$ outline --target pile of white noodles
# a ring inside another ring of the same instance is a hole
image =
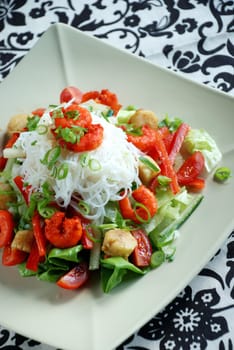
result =
[[[139,184],[140,182],[138,175],[138,162],[139,152],[132,144],[127,141],[125,133],[121,129],[116,127],[113,123],[108,122],[103,118],[92,112],[93,123],[98,123],[102,125],[104,129],[104,136],[102,144],[96,149],[90,152],[78,153],[73,152],[63,149],[57,161],[58,166],[65,163],[68,167],[68,172],[66,177],[62,179],[58,179],[51,174],[51,170],[44,164],[41,161],[49,150],[56,146],[53,135],[49,132],[40,135],[37,131],[23,132],[18,139],[15,146],[26,153],[26,157],[21,159],[12,169],[12,177],[19,175],[24,177],[25,182],[32,186],[32,191],[42,191],[42,186],[45,182],[49,183],[55,194],[55,199],[60,206],[67,207],[69,204],[78,209],[77,203],[81,198],[89,209],[86,217],[101,223],[105,214],[105,206],[107,202],[119,200],[123,194],[130,190],[133,183]],[[53,121],[50,116],[49,112],[45,112],[41,118],[39,123],[44,125],[49,128],[53,125]]]

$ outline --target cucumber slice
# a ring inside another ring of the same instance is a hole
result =
[[[155,247],[159,248],[161,247],[163,242],[167,242],[168,239],[172,233],[180,227],[190,216],[198,206],[201,202],[204,197],[202,194],[198,194],[193,197],[191,201],[185,209],[184,209],[179,218],[173,221],[167,226],[161,230],[159,229],[161,228],[157,227],[149,233],[149,237],[151,241]]]

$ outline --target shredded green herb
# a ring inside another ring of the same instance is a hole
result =
[[[165,126],[168,127],[169,131],[172,132],[176,131],[180,125],[181,125],[183,121],[181,119],[174,117],[176,118],[169,118],[169,117],[167,114],[164,119],[159,122],[158,127],[160,128]]]
[[[36,130],[38,123],[40,119],[41,118],[37,115],[35,115],[31,117],[30,116],[27,118],[27,122],[26,126],[29,131],[33,131]]]

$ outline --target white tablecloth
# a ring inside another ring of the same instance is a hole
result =
[[[228,93],[234,96],[234,2],[226,0],[119,0],[100,0],[90,1],[61,0],[53,1],[31,0],[0,0],[0,80],[4,79],[52,23],[62,22],[79,29],[126,50],[192,79]],[[160,313],[156,315],[118,347],[118,350],[145,350],[162,349],[168,350],[181,349],[185,350],[212,349],[229,350],[234,349],[234,232],[230,233],[229,238],[215,256],[179,295]],[[54,350],[52,347],[24,337],[0,326],[0,348],[11,350]]]

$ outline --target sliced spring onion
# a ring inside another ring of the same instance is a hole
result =
[[[41,125],[37,125],[36,130],[39,135],[43,135],[47,133],[48,131],[48,127],[47,125],[39,124]]]
[[[81,154],[79,160],[81,166],[84,167],[88,165],[88,158],[89,156],[87,152],[85,152]]]
[[[61,136],[65,141],[70,143],[75,144],[77,140],[76,134],[73,132],[71,128],[65,127],[67,128],[62,128],[60,131]]]
[[[109,119],[108,118],[112,116],[114,112],[112,109],[109,109],[106,111],[101,112],[101,116],[108,122],[109,122]]]
[[[77,206],[79,211],[82,213],[80,214],[87,215],[90,213],[90,208],[89,204],[82,200],[80,200]]]
[[[227,167],[220,167],[215,171],[214,176],[214,180],[218,182],[224,182],[228,180],[231,176],[231,170]]]
[[[155,268],[161,265],[165,260],[165,255],[163,251],[162,250],[158,250],[153,253],[151,257],[150,264],[152,268]]]
[[[68,119],[78,120],[80,115],[79,111],[77,110],[73,110],[65,112],[66,117],[70,118]]]
[[[138,109],[133,105],[128,105],[125,109],[128,111],[135,111]]]
[[[61,147],[59,146],[57,146],[47,151],[44,157],[40,162],[48,167],[48,169],[52,169],[52,168],[58,159],[61,153]]]
[[[160,168],[156,162],[155,161],[153,162],[147,157],[141,156],[140,155],[139,160],[150,169],[153,171],[158,173],[159,171],[160,173]]]
[[[138,220],[142,223],[147,223],[151,218],[150,213],[147,207],[141,203],[139,202],[134,202],[133,205],[133,209],[136,216]],[[147,214],[147,219],[143,219],[137,212],[138,207],[139,208],[142,208]]]
[[[179,118],[170,118],[167,114],[164,119],[159,123],[158,127],[160,128],[165,126],[168,127],[169,131],[172,132],[173,132],[178,129],[178,127],[182,124],[182,120]]]
[[[98,226],[99,229],[106,230],[114,229],[118,227],[117,224],[111,223],[107,223],[109,224],[102,224]]]
[[[49,183],[48,182],[44,182],[42,186],[42,190],[43,194],[46,198],[49,198],[54,195],[54,194],[51,188],[50,187]]]
[[[55,118],[63,118],[64,117],[63,112],[61,108],[57,108],[53,110],[52,113],[52,117]]]
[[[43,218],[47,218],[47,219],[51,218],[56,211],[56,209],[52,207],[48,206],[44,207],[39,208],[41,209],[38,208],[39,213]]]
[[[158,183],[162,186],[166,186],[170,184],[172,180],[170,180],[172,179],[168,177],[163,175],[160,175],[156,178],[158,179]]]
[[[57,174],[56,176],[58,180],[61,180],[66,178],[68,174],[69,169],[68,164],[64,163],[60,165],[58,169],[57,167]]]
[[[32,146],[36,145],[38,141],[36,140],[32,142],[31,145]]]
[[[102,168],[100,163],[97,159],[93,158],[91,158],[90,160],[89,158],[88,165],[90,169],[90,170],[94,171],[98,171],[102,169],[100,168]]]
[[[44,197],[46,198],[43,198],[37,202],[37,208],[40,215],[45,218],[49,218],[55,213],[56,209],[48,205],[50,201],[50,198],[48,197]]]
[[[39,192],[32,192],[31,196],[30,197],[30,203],[33,202],[37,203],[38,202],[42,199],[42,194]]]
[[[124,124],[126,131],[126,133],[134,136],[142,136],[142,127],[137,127],[137,128],[132,124]]]
[[[84,136],[85,132],[87,132],[87,129],[80,126],[73,126],[70,128],[68,127],[56,129],[58,130],[59,137],[60,136],[67,142],[69,142],[73,144],[77,143],[81,140],[79,139]]]
[[[57,177],[57,174],[58,170],[56,166],[54,166],[52,170],[51,176],[55,178]]]
[[[176,251],[176,247],[174,246],[169,245],[167,246],[162,247],[162,249],[165,255],[165,259],[170,262],[174,260],[175,255]]]

